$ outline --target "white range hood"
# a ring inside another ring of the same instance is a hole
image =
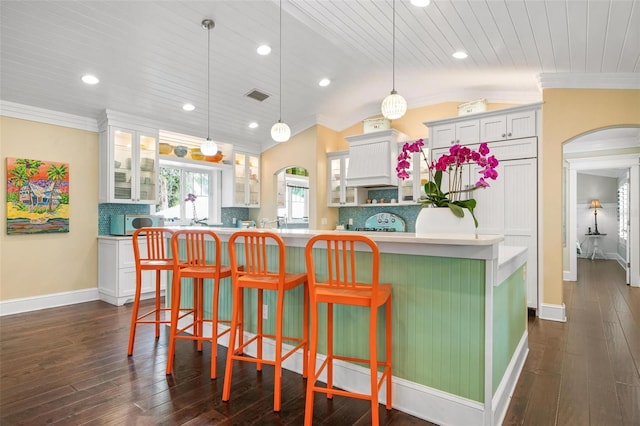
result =
[[[346,181],[347,186],[356,187],[367,187],[398,186],[398,180],[396,172],[397,158],[399,150],[398,144],[408,140],[408,136],[394,129],[390,129],[346,137],[350,145],[349,152],[349,163]]]

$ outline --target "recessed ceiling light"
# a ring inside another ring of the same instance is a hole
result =
[[[410,3],[415,6],[420,7],[425,7],[429,5],[430,4],[430,0],[411,0]]]
[[[254,129],[258,127],[259,126],[257,122],[253,122],[249,123],[248,127],[252,129]]]
[[[452,56],[457,59],[464,59],[468,57],[468,55],[466,52],[462,51],[458,51],[454,53],[453,52]]]
[[[195,110],[195,106],[193,104],[187,103],[183,105],[182,108],[185,111],[191,111]]]
[[[92,85],[99,83],[99,79],[96,76],[88,74],[82,76],[82,81],[87,84]]]
[[[260,45],[257,49],[257,53],[262,56],[267,55],[271,52],[271,47],[265,44],[264,45]]]
[[[320,80],[318,84],[320,85],[318,86],[324,87],[328,86],[331,82],[331,80],[327,78],[324,78]]]

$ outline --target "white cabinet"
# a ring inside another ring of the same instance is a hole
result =
[[[155,204],[157,199],[158,136],[158,130],[134,125],[117,126],[104,121],[100,127],[99,142],[99,203],[124,203]]]
[[[359,194],[364,194],[365,190],[360,190],[355,187],[349,187],[346,183],[346,178],[349,165],[349,155],[347,151],[327,153],[328,175],[328,206],[332,207],[353,206],[357,205],[359,201]]]
[[[485,142],[496,141],[529,137],[536,135],[536,110],[530,110],[492,116],[480,119],[480,141]]]
[[[223,182],[222,207],[243,207],[256,208],[260,207],[260,159],[258,155],[239,152],[234,152],[233,157],[233,165],[231,169],[223,172]]]
[[[478,221],[478,232],[482,234],[501,234],[505,237],[503,244],[509,246],[523,246],[528,248],[527,279],[527,307],[537,309],[539,302],[540,275],[538,270],[537,183],[537,148],[539,143],[540,123],[538,119],[540,111],[540,104],[533,104],[474,114],[472,118],[464,116],[424,123],[429,127],[431,146],[431,158],[435,161],[444,153],[448,152],[448,143],[433,141],[436,136],[454,132],[465,125],[469,130],[478,124],[479,140],[469,143],[461,143],[477,151],[480,142],[487,142],[490,150],[490,155],[494,155],[500,163],[497,169],[499,175],[497,181],[489,181],[490,187],[473,191],[469,196],[476,199],[477,203],[475,214]],[[475,184],[479,178],[479,167],[467,167],[462,177],[464,187]],[[448,176],[444,174],[441,187],[446,193],[448,186]]]
[[[466,145],[480,142],[480,134],[479,119],[473,120],[466,120],[462,122],[450,123],[430,127],[429,132],[429,138],[432,142],[432,148],[447,147],[456,144]]]
[[[133,250],[132,237],[100,237],[98,241],[98,287],[100,300],[119,306],[133,301],[135,296],[136,280],[135,262]],[[141,298],[145,299],[155,297],[155,272],[143,272],[142,279],[142,289]],[[163,295],[166,287],[166,273],[161,273],[161,292]],[[141,252],[146,252],[146,241],[140,241]]]

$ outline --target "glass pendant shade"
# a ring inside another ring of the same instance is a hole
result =
[[[208,138],[202,142],[200,148],[200,150],[204,156],[212,156],[216,154],[217,154],[218,148],[216,142],[215,142],[209,138]]]
[[[406,112],[407,108],[407,103],[405,99],[394,90],[383,101],[381,105],[381,111],[384,117],[388,119],[398,119],[402,117]]]
[[[284,123],[279,120],[277,123],[272,126],[271,131],[271,136],[273,140],[280,143],[285,142],[289,140],[291,135],[291,131],[288,125]]]

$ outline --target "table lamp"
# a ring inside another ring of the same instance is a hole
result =
[[[593,208],[594,209],[595,229],[594,234],[596,235],[600,234],[598,230],[597,221],[597,210],[598,208],[602,208],[600,201],[597,199],[592,199],[589,208]]]

